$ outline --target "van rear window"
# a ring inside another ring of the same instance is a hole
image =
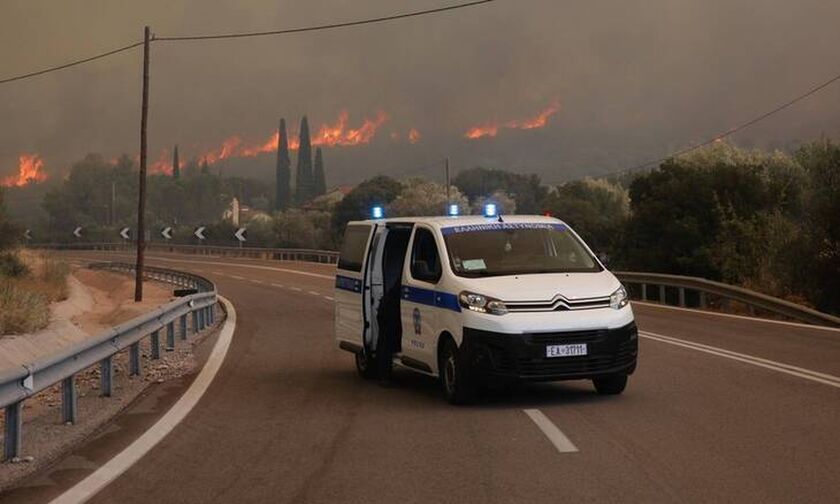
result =
[[[346,229],[338,263],[338,269],[360,272],[362,270],[366,248],[371,229],[371,225],[349,225]]]

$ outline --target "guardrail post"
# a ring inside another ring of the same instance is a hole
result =
[[[679,306],[681,307],[685,307],[685,290],[683,287],[679,287],[678,291],[679,297]]]
[[[156,360],[160,359],[160,338],[159,331],[157,330],[152,332],[150,339],[151,347],[151,359]]]
[[[186,340],[188,335],[187,332],[187,315],[185,314],[180,317],[180,330],[181,338],[182,340]]]
[[[199,331],[199,318],[198,311],[196,310],[192,312],[192,330],[193,334],[197,334]]]
[[[209,307],[210,323],[211,325],[215,324],[215,304],[214,304]]]
[[[19,457],[22,449],[22,401],[6,406],[5,411],[4,448],[4,461],[8,461],[16,457]]]
[[[706,295],[704,291],[699,291],[699,305],[700,309],[706,309],[707,307],[706,299]]]
[[[666,294],[665,285],[661,284],[659,286],[659,302],[662,304],[667,304],[666,299]]]
[[[642,283],[641,286],[641,293],[642,301],[647,301],[647,285],[646,283]]]
[[[168,323],[166,327],[167,340],[167,351],[174,350],[175,346],[175,331],[174,320]]]
[[[100,383],[101,395],[104,397],[111,397],[113,390],[113,366],[112,357],[107,357],[100,362]]]
[[[75,375],[71,375],[62,381],[62,421],[66,424],[75,424],[77,417],[77,394],[75,384]]]
[[[140,361],[140,347],[139,342],[135,342],[130,345],[129,350],[129,372],[130,376],[138,376],[142,373],[142,369]]]

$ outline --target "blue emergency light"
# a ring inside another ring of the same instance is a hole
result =
[[[448,215],[454,217],[459,215],[459,208],[457,204],[450,204],[448,208]]]
[[[382,219],[384,216],[384,211],[382,207],[380,206],[374,206],[372,209],[371,213],[373,219]]]
[[[497,208],[495,203],[487,203],[484,207],[484,216],[489,218],[490,217],[496,217],[497,215]]]

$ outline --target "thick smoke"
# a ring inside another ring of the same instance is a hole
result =
[[[759,114],[836,73],[836,48],[840,46],[840,3],[815,0],[792,2],[781,0],[676,0],[576,2],[499,0],[487,6],[394,23],[285,37],[218,42],[155,43],[151,71],[150,157],[177,143],[183,159],[194,156],[235,134],[254,142],[272,134],[281,115],[294,125],[306,113],[314,125],[334,120],[344,108],[354,124],[383,110],[390,118],[368,145],[325,150],[328,183],[352,182],[371,172],[439,175],[434,161],[449,155],[457,167],[481,164],[541,173],[549,183],[585,173],[599,174],[653,158]],[[441,5],[447,2],[399,0],[241,1],[173,0],[126,3],[101,0],[72,4],[19,1],[5,2],[0,23],[0,76],[13,75],[139,39],[146,23],[159,35],[268,29],[359,18]],[[21,153],[39,153],[52,176],[65,171],[68,164],[93,150],[110,159],[124,152],[134,155],[138,147],[140,50],[84,66],[0,87],[0,177],[12,174]],[[835,86],[734,139],[746,145],[784,147],[821,135],[840,136],[840,86]],[[467,141],[463,133],[475,125],[529,116],[557,98],[562,106],[545,129],[500,131],[496,137]],[[415,145],[390,139],[393,132],[405,138],[413,127],[422,135]],[[263,159],[265,177],[273,176],[273,156]]]

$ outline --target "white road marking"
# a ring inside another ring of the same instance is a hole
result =
[[[327,296],[322,296],[326,299],[330,301],[333,301],[334,299],[333,297]]]
[[[281,284],[275,283],[270,284],[274,287],[280,288],[284,288],[285,286]]]
[[[553,422],[538,409],[525,409],[523,410],[540,429],[557,449],[560,453],[569,453],[578,452],[578,449]]]
[[[654,302],[631,301],[631,304],[635,304],[652,307],[672,310],[687,311],[698,314],[729,318],[738,319],[754,322],[758,322],[783,325],[811,329],[840,332],[840,328],[807,324],[803,323],[784,321],[724,313],[713,311],[688,308],[660,304]]]
[[[162,440],[182,421],[198,402],[206,391],[221,367],[231,343],[236,325],[236,312],[232,303],[224,297],[218,296],[227,311],[227,318],[216,343],[204,367],[184,394],[152,427],[125,449],[84,479],[51,501],[51,504],[73,504],[86,502],[126,471]]]
[[[260,280],[253,279],[249,280],[253,283],[259,284],[263,284],[264,282]]]
[[[730,359],[755,366],[806,379],[812,381],[828,385],[840,389],[840,377],[758,357],[731,351],[717,347],[671,337],[645,331],[640,331],[638,336],[674,345],[709,354]]]
[[[297,287],[290,287],[291,289],[295,291],[302,292],[302,289]]]
[[[237,280],[245,280],[245,278],[240,276],[235,275],[231,275],[231,277]]]
[[[212,273],[216,275],[220,275],[224,276],[224,273],[219,271],[212,271]]]
[[[316,296],[320,296],[321,294],[318,292],[312,291],[308,291],[309,294]]]

